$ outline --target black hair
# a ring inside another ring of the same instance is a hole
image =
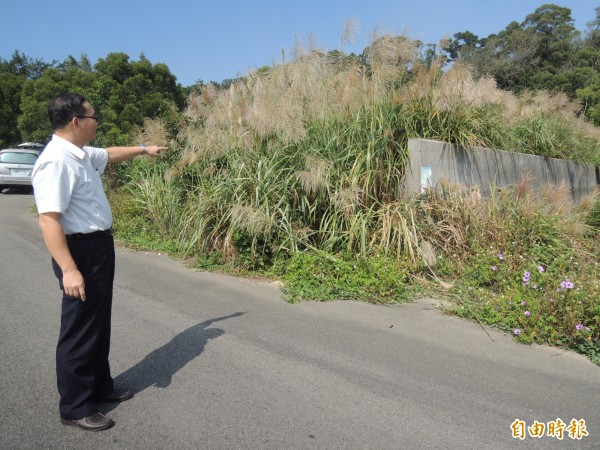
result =
[[[63,93],[51,100],[48,106],[48,112],[51,124],[55,130],[64,128],[75,116],[86,115],[86,109],[83,104],[88,101],[82,96],[75,93]]]

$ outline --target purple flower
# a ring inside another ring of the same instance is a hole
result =
[[[517,335],[521,334],[521,330],[517,328],[518,329],[514,329],[513,331],[514,335]]]
[[[527,304],[527,302],[526,301],[522,301],[521,304],[521,306],[526,306]]]
[[[532,287],[533,289],[537,289],[539,287],[535,284],[533,284]]]
[[[524,315],[527,317],[529,317],[531,314],[529,310],[528,310],[524,312]]]
[[[537,268],[538,272],[544,272],[545,270],[545,269],[542,265],[538,265]]]
[[[502,253],[498,252],[497,257],[500,260],[504,260],[504,255],[503,257]]]
[[[571,281],[565,280],[563,280],[560,285],[561,288],[566,289],[573,289],[574,285]]]
[[[525,271],[524,274],[523,279],[524,281],[529,280],[529,279],[531,275],[531,273],[527,271]]]
[[[583,329],[584,328],[583,324],[577,324],[575,328],[579,331]]]
[[[492,271],[496,271],[497,269],[497,265],[496,267],[495,265],[491,267],[491,269]]]

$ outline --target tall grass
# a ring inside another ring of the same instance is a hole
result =
[[[469,146],[485,146],[600,164],[600,131],[577,117],[578,106],[562,95],[528,91],[519,96],[498,89],[491,78],[474,79],[468,66],[458,63],[443,71],[441,58],[427,65],[420,59],[417,43],[400,36],[383,36],[373,41],[360,56],[296,46],[294,60],[244,77],[222,91],[211,85],[190,96],[178,138],[182,148],[180,159],[167,168],[159,165],[131,182],[129,188],[153,224],[184,256],[211,257],[242,268],[266,270],[270,267],[295,267],[313,259],[301,255],[316,254],[320,265],[329,260],[337,270],[352,270],[341,261],[362,261],[364,267],[388,268],[391,260],[401,269],[453,282],[469,277],[476,284],[469,286],[457,281],[456,287],[486,289],[493,295],[535,296],[516,292],[515,274],[533,264],[545,265],[553,275],[580,279],[579,301],[587,305],[577,319],[593,323],[597,311],[598,285],[593,282],[599,254],[598,243],[589,240],[590,209],[571,207],[562,189],[552,187],[539,198],[531,194],[526,180],[512,189],[494,192],[491,198],[483,198],[476,190],[445,185],[411,201],[404,198],[402,188],[409,138],[428,138]],[[572,346],[583,344],[571,332],[570,323],[562,322],[561,339],[524,327],[521,339],[543,339]],[[512,282],[492,281],[488,262],[499,252],[511,255],[507,273]],[[482,313],[480,297],[469,296],[462,311],[493,322],[497,310]],[[518,317],[505,318],[504,327],[516,326]],[[591,324],[589,334],[598,341],[598,326]],[[146,128],[155,133],[165,132],[155,123]],[[585,268],[579,272],[573,270],[573,260]],[[379,258],[385,262],[372,266],[367,262]],[[576,308],[561,310],[570,315]]]
[[[295,47],[295,61],[245,76],[224,92],[208,85],[201,93],[191,96],[186,114],[190,124],[180,131],[185,148],[181,161],[182,167],[197,174],[196,194],[186,214],[186,228],[193,229],[198,250],[222,252],[228,257],[239,255],[241,245],[249,250],[252,259],[270,259],[279,252],[293,253],[309,248],[317,248],[333,253],[368,255],[376,251],[416,258],[419,243],[406,247],[416,239],[407,226],[403,228],[403,237],[390,225],[406,221],[401,188],[407,154],[407,140],[412,137],[436,139],[468,146],[477,145],[562,157],[569,153],[589,162],[598,147],[597,132],[577,119],[574,105],[562,96],[527,92],[520,98],[496,88],[494,81],[488,78],[474,80],[470,68],[459,63],[443,72],[440,59],[427,66],[421,61],[415,43],[403,37],[383,36],[372,43],[360,58],[352,58],[340,52],[326,54],[313,48]],[[404,219],[391,220],[394,214]]]

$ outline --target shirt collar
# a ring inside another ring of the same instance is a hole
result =
[[[81,160],[83,160],[86,154],[85,151],[67,140],[53,133],[52,140],[59,143],[69,152]]]

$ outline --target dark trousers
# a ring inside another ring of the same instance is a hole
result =
[[[53,268],[63,292],[60,331],[56,354],[57,385],[60,396],[60,417],[71,419],[81,419],[97,412],[96,400],[113,391],[113,380],[110,373],[109,359],[113,283],[115,268],[115,255],[113,238],[109,236],[74,238],[67,237],[67,243],[72,256],[85,281],[86,301],[66,295],[63,288],[62,271],[52,259]]]

